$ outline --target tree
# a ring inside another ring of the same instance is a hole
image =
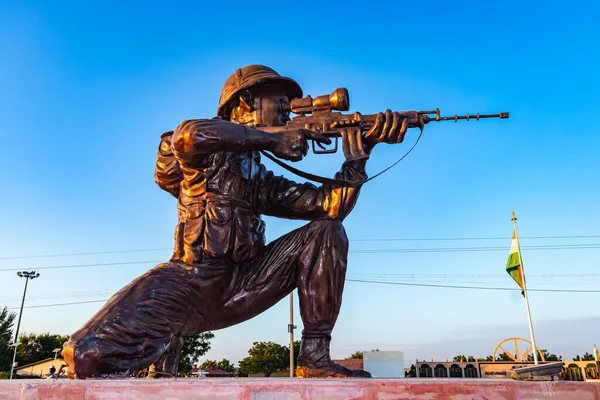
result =
[[[224,358],[216,364],[216,368],[219,369],[223,371],[234,373],[236,372],[236,369],[234,365],[228,360]]]
[[[252,347],[248,351],[249,356],[239,362],[240,375],[245,376],[259,373],[263,373],[265,377],[269,377],[272,373],[283,370],[286,370],[289,365],[289,348],[272,342],[254,342]]]
[[[205,360],[205,361],[201,363],[198,367],[199,369],[216,368],[217,361],[215,360]]]
[[[500,354],[499,355],[496,359],[496,361],[514,361],[512,357],[511,359],[511,356],[504,352]]]
[[[411,366],[408,374],[407,377],[415,378],[417,376],[416,371],[416,366],[417,365],[413,364]]]
[[[560,359],[557,355],[553,354],[550,354],[547,349],[542,349],[541,352],[543,355],[546,361],[560,361]],[[526,360],[529,361],[534,361],[534,359],[533,354],[529,354]]]
[[[214,360],[207,360],[202,363],[199,367],[201,369],[213,368],[228,372],[235,373],[236,371],[235,366],[228,360],[225,358],[218,362]]]
[[[200,334],[184,337],[184,341],[178,367],[178,371],[183,374],[189,374],[192,369],[192,365],[198,361],[200,357],[207,353],[211,349],[210,340],[214,338],[214,334],[211,332],[205,332]]]
[[[363,352],[361,351],[356,351],[355,353],[351,354],[349,358],[347,359],[363,359]]]
[[[60,348],[62,349],[63,344],[70,338],[68,336],[46,333],[39,334],[31,333],[29,334],[19,335],[19,344],[17,352],[17,359],[18,365],[22,366],[39,361],[55,357],[54,349]]]
[[[587,352],[582,356],[577,355],[574,359],[573,357],[573,361],[594,361],[594,355]]]
[[[12,342],[12,336],[13,332],[12,329],[16,313],[12,313],[7,310],[9,309],[5,307],[0,310],[0,372],[10,371],[10,367],[12,363],[12,358],[13,354],[12,350],[9,346]]]
[[[467,356],[460,354],[453,357],[453,359],[454,362],[474,362],[476,361],[475,357],[471,356],[472,355]]]

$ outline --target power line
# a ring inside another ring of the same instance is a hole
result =
[[[508,247],[475,247],[457,248],[449,247],[447,248],[401,248],[379,249],[368,249],[350,250],[349,253],[362,254],[408,253],[432,253],[455,252],[467,252],[506,251]],[[81,268],[103,266],[109,266],[154,263],[158,263],[165,262],[165,260],[149,260],[145,261],[135,261],[106,263],[84,264],[61,265],[38,267],[35,269],[53,269],[76,268]],[[579,245],[553,245],[531,246],[522,246],[521,249],[534,250],[568,250],[591,249],[600,249],[600,244],[583,244]],[[17,271],[23,268],[2,268],[0,272],[5,271]]]
[[[506,251],[507,247],[473,247],[469,248],[427,248],[419,249],[405,248],[373,249],[351,250],[348,253],[363,254],[387,254],[410,253],[433,253],[456,252],[475,252],[498,251]],[[134,261],[109,263],[81,264],[63,265],[36,267],[37,270],[50,269],[81,268],[103,266],[111,266],[136,264],[159,263],[165,262],[165,260],[148,260],[146,261]],[[584,244],[580,245],[558,245],[536,246],[521,246],[522,249],[533,250],[570,250],[593,249],[600,249],[600,244]],[[17,271],[23,268],[1,268],[0,272],[5,271]]]
[[[120,262],[110,263],[88,264],[59,265],[53,266],[37,267],[36,270],[53,269],[78,268],[81,268],[103,266],[111,266],[122,265],[137,264],[158,263],[165,262],[165,260],[149,260],[147,261],[136,261]],[[0,271],[15,271],[23,268],[3,268],[5,269],[0,269]]]
[[[445,282],[452,283],[487,283],[491,284],[498,283],[498,280],[506,281],[506,274],[471,274],[449,273],[370,273],[349,272],[346,280],[373,280],[377,281],[390,278],[395,279],[408,280],[412,283],[416,282],[427,283]],[[544,284],[557,285],[577,283],[578,284],[589,284],[596,285],[600,274],[580,273],[563,274],[533,273],[528,275],[529,280],[534,281],[537,285]],[[41,299],[56,299],[60,298],[98,296],[115,293],[120,289],[106,289],[100,290],[46,293],[28,297],[29,302]],[[572,278],[579,280],[586,280],[586,282],[559,282],[553,280],[558,277],[562,280]],[[4,297],[0,296],[0,301],[7,301],[19,299],[21,296],[10,296]],[[541,280],[552,280],[547,282]],[[486,279],[484,282],[479,279]]]
[[[453,241],[476,240],[507,240],[507,237],[457,237],[455,238],[449,237],[445,238],[392,238],[370,239],[359,239],[349,240],[352,242],[372,242],[395,241]],[[571,235],[569,236],[519,236],[519,239],[564,239],[587,238],[600,238],[600,235]]]
[[[465,285],[494,286],[507,282],[506,278],[502,279],[492,280],[466,279],[403,279],[397,280],[374,276],[358,277],[349,275],[348,280],[367,280],[391,282],[402,282],[428,284],[457,285]],[[594,289],[598,287],[598,281],[588,282],[582,280],[562,282],[551,281],[547,282],[536,280],[532,280],[528,282],[537,287],[544,288],[563,288],[568,289],[574,287],[585,289]]]
[[[415,278],[416,277],[438,277],[442,278],[451,277],[490,278],[506,278],[506,273],[497,274],[481,273],[413,273],[406,273],[370,272],[366,273],[356,272],[348,272],[348,274],[357,275],[386,276],[398,276]],[[581,278],[586,277],[600,277],[600,273],[528,273],[526,277],[540,277],[544,278],[565,277],[577,277]]]
[[[109,289],[105,290],[100,290],[84,291],[70,292],[50,293],[40,294],[33,296],[28,296],[28,301],[33,301],[41,299],[55,299],[69,297],[75,297],[75,298],[92,296],[109,295],[113,293],[116,293],[118,289]],[[5,297],[0,297],[0,301],[5,301],[3,302],[19,299],[19,296],[7,296]]]
[[[506,291],[521,291],[517,288],[493,287],[469,286],[448,285],[426,284],[399,282],[378,281],[368,280],[346,279],[347,281],[365,283],[397,285],[406,286],[429,287],[459,289],[489,290]],[[600,290],[586,290],[564,289],[529,289],[528,287],[527,291],[538,292],[555,292],[578,293],[600,293]]]
[[[135,253],[140,252],[146,252],[159,251],[172,250],[172,248],[155,248],[153,249],[142,249],[128,250],[106,251],[91,252],[71,253],[56,254],[36,255],[18,256],[14,256],[0,257],[0,260],[30,259],[33,258],[45,258],[62,257],[75,256],[92,255],[115,254]]]
[[[424,284],[401,282],[378,281],[370,280],[346,279],[346,281],[361,283],[381,284],[407,286],[424,287],[438,288],[455,289],[485,290],[504,291],[521,291],[517,288],[499,287],[468,286],[429,284]],[[566,289],[527,289],[528,291],[537,292],[549,292],[572,293],[600,293],[600,290],[588,290]],[[74,305],[96,303],[109,301],[106,299],[104,300],[98,300],[75,302],[59,303],[44,305],[25,306],[24,308],[40,308],[60,306]],[[19,307],[10,307],[9,310],[17,309]]]
[[[432,253],[455,252],[478,252],[501,251],[507,251],[507,247],[505,245],[500,247],[452,247],[430,248],[401,248],[379,249],[370,249],[350,250],[349,253],[361,253],[365,254],[380,253]],[[593,243],[593,244],[561,245],[549,245],[527,246],[521,246],[521,249],[534,250],[562,250],[585,249],[600,249],[600,244]]]
[[[122,250],[71,253],[36,255],[10,256],[0,257],[0,260],[14,260],[19,259],[42,258],[64,257],[90,255],[119,254],[146,252],[172,250],[172,248],[151,248],[149,249],[144,249]],[[362,239],[355,239],[349,241],[351,242],[379,242],[402,241],[455,241],[478,240],[508,240],[507,237],[448,237],[444,238],[384,238]],[[570,239],[593,238],[600,238],[600,235],[564,235],[562,236],[521,236],[520,239]]]
[[[85,301],[77,302],[59,303],[44,305],[25,306],[24,308],[42,308],[60,306],[72,305],[93,303],[104,302],[108,301],[108,299],[104,299],[106,300],[101,300]],[[13,307],[14,308],[7,308],[10,310],[14,309],[18,309],[18,306],[17,308]]]

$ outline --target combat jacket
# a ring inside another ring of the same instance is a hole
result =
[[[318,187],[310,183],[296,183],[280,176],[276,176],[262,164],[259,151],[245,150],[245,126],[218,119],[194,120],[194,132],[183,132],[187,127],[184,121],[176,130],[162,134],[156,161],[155,181],[163,189],[178,198],[178,223],[175,233],[175,245],[173,259],[191,263],[200,263],[207,258],[226,258],[236,263],[252,260],[265,245],[265,223],[261,218],[261,214],[283,218],[311,220],[326,218],[343,220],[356,203],[360,189],[325,185]],[[366,180],[365,164],[363,160],[344,163],[334,178],[354,181]],[[177,145],[176,136],[182,134],[194,135],[195,145],[191,150]]]

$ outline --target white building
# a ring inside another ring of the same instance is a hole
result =
[[[363,362],[364,370],[369,371],[374,378],[405,378],[404,359],[404,355],[402,351],[370,351],[368,352],[363,352]]]

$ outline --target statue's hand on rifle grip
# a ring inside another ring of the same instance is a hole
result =
[[[316,141],[320,143],[331,144],[331,140],[320,133],[309,129],[300,128],[282,131],[274,136],[275,140],[270,149],[274,155],[280,158],[291,161],[300,161],[303,157],[307,155],[309,147],[308,142],[309,139]]]
[[[367,159],[370,157],[364,149],[361,122],[361,117],[360,113],[354,113],[354,119],[347,121],[337,121],[332,124],[332,128],[338,128],[342,137],[342,146],[345,157],[347,161],[351,161]]]

